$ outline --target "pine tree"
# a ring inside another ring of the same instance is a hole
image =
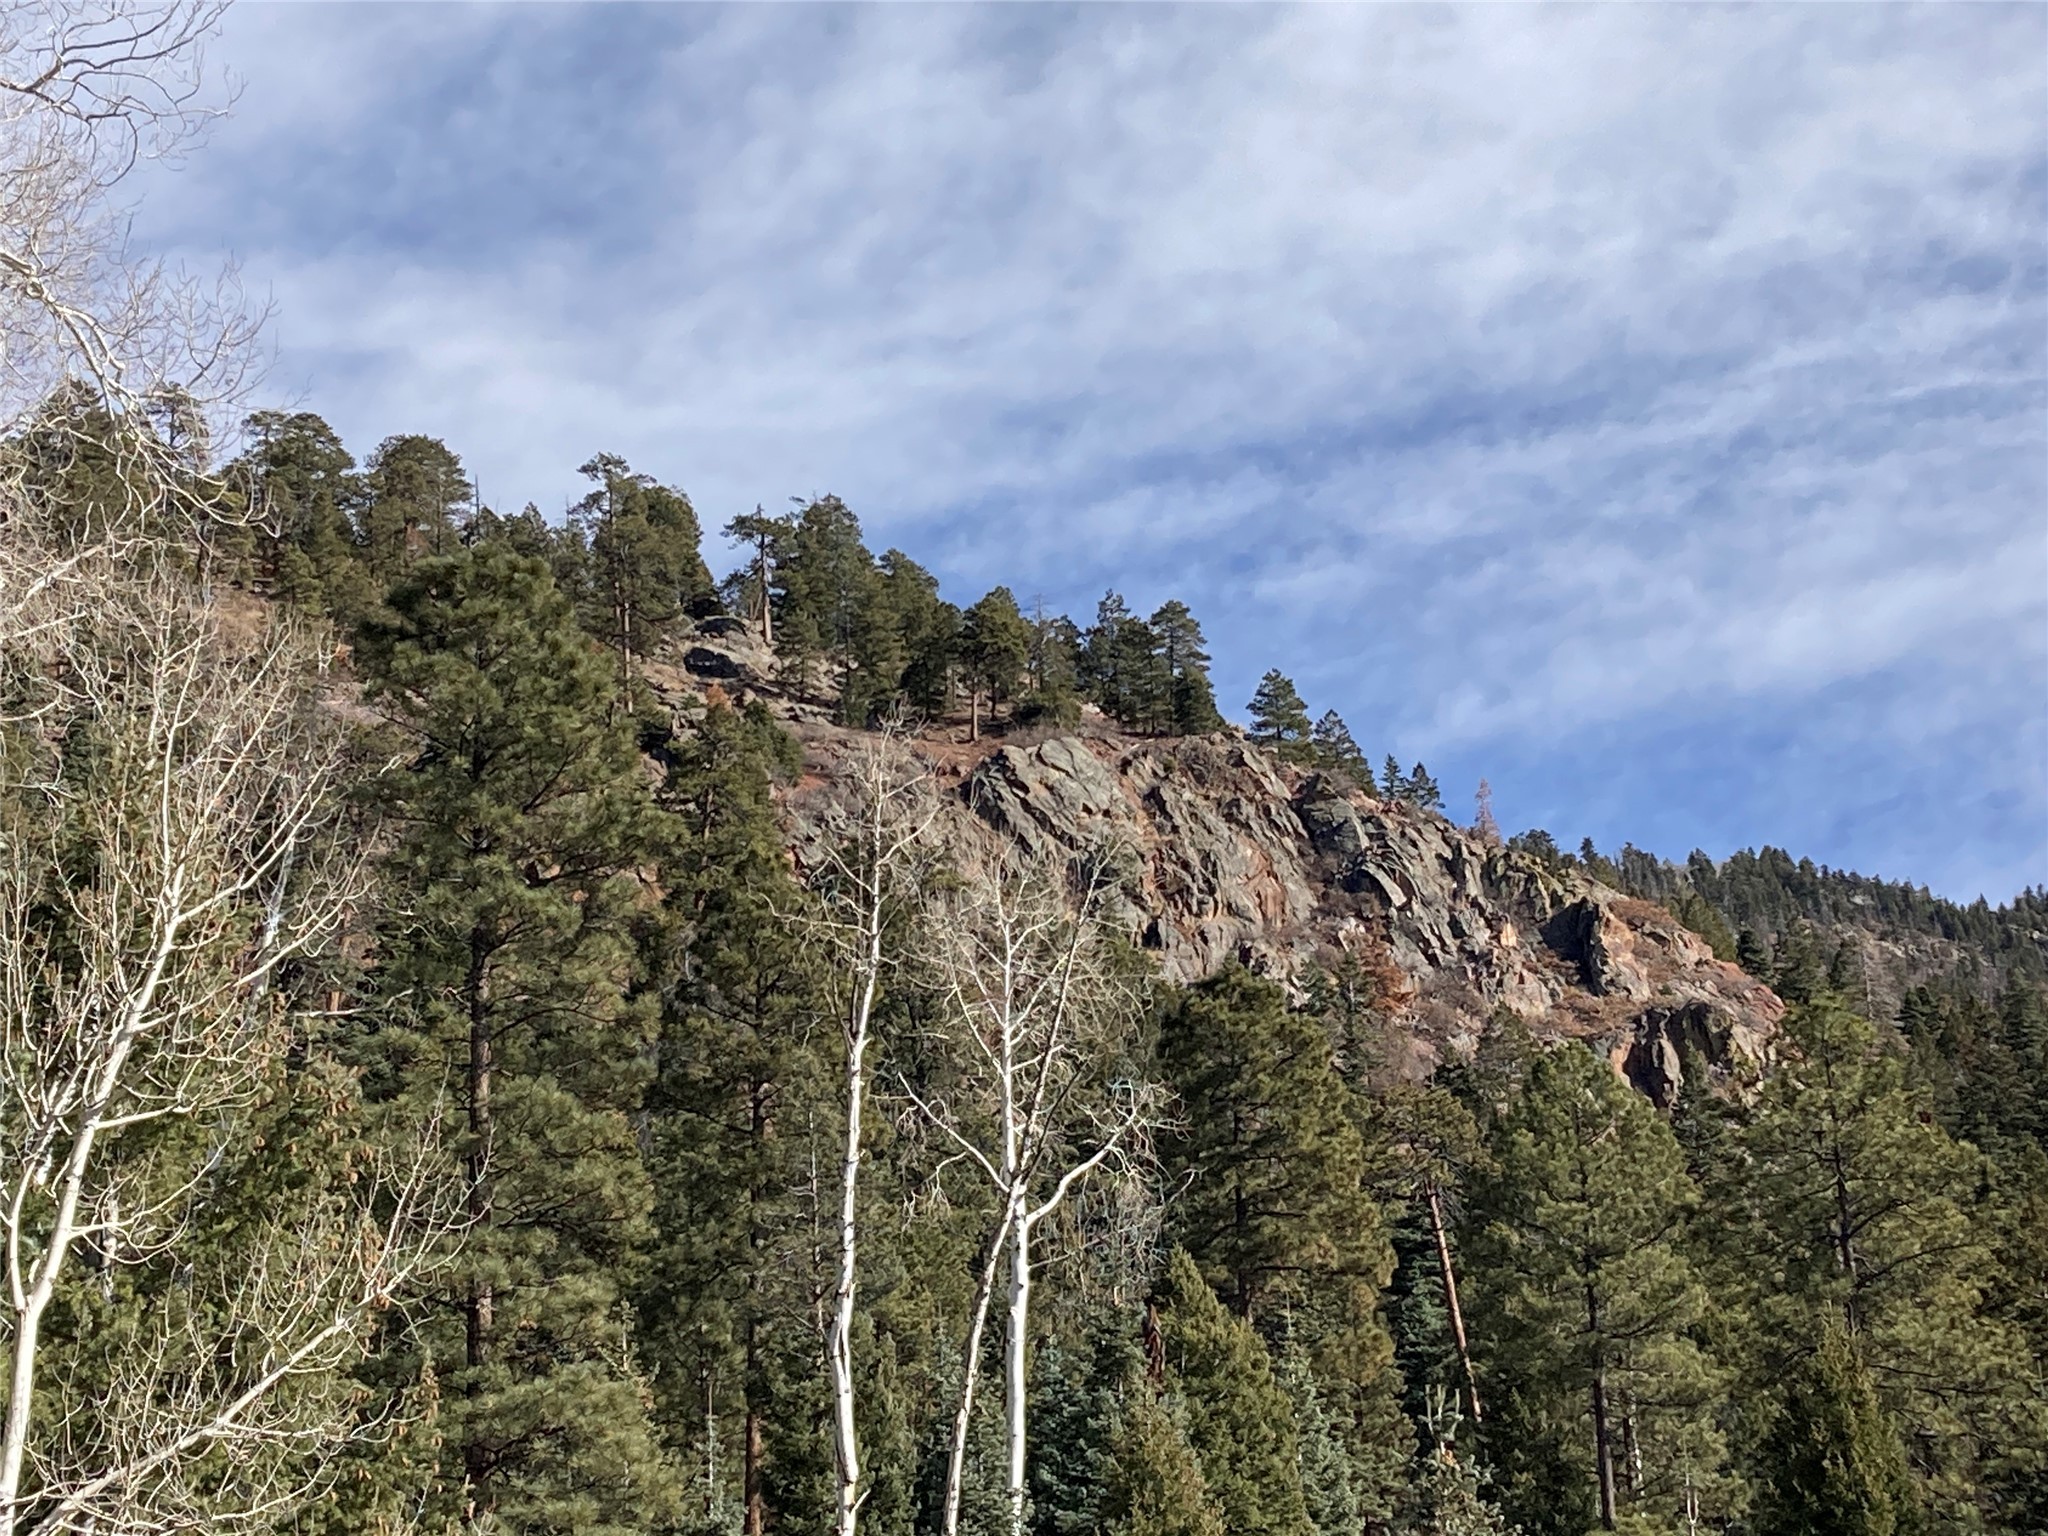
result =
[[[1316,766],[1323,771],[1340,776],[1356,786],[1370,790],[1376,788],[1370,766],[1340,714],[1333,709],[1325,712],[1312,728],[1311,740]]]
[[[1157,647],[1167,689],[1165,728],[1173,735],[1201,734],[1220,729],[1223,723],[1217,711],[1208,669],[1210,660],[1199,623],[1185,604],[1171,599],[1155,611],[1148,622]]]
[[[1131,615],[1122,596],[1111,590],[1099,602],[1095,623],[1083,634],[1080,654],[1083,690],[1108,717],[1131,729],[1143,728],[1151,715],[1163,712],[1168,703],[1167,690],[1159,672],[1157,650],[1149,625]]]
[[[1017,713],[1021,723],[1072,727],[1079,719],[1082,638],[1079,629],[1068,616],[1046,614],[1041,603],[1034,606],[1031,648],[1027,669],[1031,692]]]
[[[387,1023],[369,1046],[373,1081],[392,1094],[451,1092],[465,1121],[469,1233],[449,1272],[444,1311],[424,1324],[420,1342],[438,1377],[447,1460],[439,1490],[446,1509],[472,1505],[520,1531],[626,1534],[673,1503],[674,1481],[648,1423],[645,1389],[618,1343],[624,1285],[637,1271],[651,1198],[633,1136],[651,1040],[647,1010],[634,1001],[633,929],[644,908],[633,872],[651,857],[649,806],[630,734],[610,718],[608,670],[540,563],[488,542],[455,556],[420,561],[390,597],[390,617],[366,625],[359,650],[369,691],[413,756],[409,769],[379,781],[379,805],[398,830],[386,868],[394,899],[379,941]]]
[[[1972,1148],[1952,1142],[1909,1086],[1904,1060],[1879,1046],[1873,1027],[1831,997],[1790,1010],[1784,1025],[1785,1064],[1766,1080],[1743,1144],[1748,1174],[1728,1195],[1738,1252],[1729,1280],[1749,1287],[1757,1323],[1750,1369],[1759,1384],[1779,1380],[1812,1318],[1831,1308],[1840,1315],[1884,1405],[1912,1446],[1922,1502],[1938,1528],[1971,1529],[1988,1499],[1989,1462],[2011,1447],[2032,1447],[2022,1455],[2048,1468],[2048,1419],[2027,1381],[2025,1341],[1991,1307],[1989,1293],[1999,1274],[1994,1213],[1987,1206],[1982,1159]]]
[[[1441,812],[1444,806],[1440,789],[1421,762],[1417,762],[1406,779],[1404,798],[1424,810]]]
[[[368,495],[360,507],[358,536],[371,574],[380,585],[394,582],[410,564],[426,556],[450,554],[460,542],[459,525],[472,501],[472,484],[457,455],[439,440],[414,433],[387,437],[372,454],[365,479]]]
[[[1363,1524],[1360,1492],[1356,1486],[1350,1453],[1328,1410],[1306,1350],[1291,1331],[1279,1354],[1276,1375],[1292,1409],[1298,1437],[1297,1463],[1305,1508],[1311,1528],[1320,1536],[1355,1536]]]
[[[1251,718],[1250,733],[1253,739],[1273,747],[1289,759],[1304,757],[1310,750],[1311,724],[1304,704],[1292,681],[1275,669],[1265,673],[1248,707]]]
[[[1405,800],[1409,798],[1407,780],[1393,754],[1389,752],[1383,761],[1379,792],[1386,800]]]
[[[1186,1403],[1188,1439],[1200,1463],[1203,1478],[1231,1536],[1315,1536],[1304,1503],[1298,1460],[1298,1437],[1287,1395],[1275,1380],[1268,1350],[1249,1324],[1225,1310],[1185,1250],[1175,1250],[1156,1294],[1166,1364]]]
[[[1827,1308],[1818,1321],[1818,1342],[1787,1379],[1778,1417],[1764,1443],[1766,1464],[1758,1526],[1765,1536],[1900,1536],[1915,1529],[1912,1483],[1898,1436],[1853,1348],[1853,1340],[1838,1314]]]
[[[639,1303],[643,1339],[680,1464],[704,1466],[712,1429],[738,1459],[733,1482],[747,1530],[765,1530],[774,1509],[770,1476],[777,1400],[800,1364],[809,1298],[799,1230],[803,1143],[784,1129],[813,1110],[824,1087],[808,1040],[812,1019],[824,1009],[815,959],[791,919],[803,906],[789,871],[770,786],[799,766],[794,745],[756,700],[740,711],[716,694],[671,748],[660,800],[672,819],[662,867],[667,887],[662,921],[646,935],[663,1001],[656,1074],[646,1100],[646,1158],[654,1181],[656,1237]]]
[[[571,519],[583,534],[590,557],[594,600],[585,625],[619,656],[621,697],[630,700],[638,678],[636,663],[651,657],[674,634],[691,607],[711,597],[712,583],[700,553],[700,528],[686,496],[634,471],[617,455],[599,454],[578,470],[595,486],[571,511]]]
[[[263,531],[257,555],[279,597],[295,606],[351,623],[368,609],[371,599],[370,584],[356,548],[349,515],[360,503],[364,489],[352,459],[331,427],[317,415],[260,410],[244,426],[253,443],[247,452],[230,467]]]
[[[1540,1055],[1492,1141],[1497,1168],[1475,1186],[1469,1244],[1491,1445],[1553,1443],[1576,1459],[1575,1492],[1560,1500],[1554,1472],[1525,1473],[1504,1491],[1508,1511],[1533,1531],[1580,1534],[1590,1522],[1612,1531],[1629,1509],[1670,1518],[1691,1490],[1713,1502],[1726,1496],[1725,1451],[1713,1419],[1722,1377],[1692,1336],[1705,1311],[1706,1297],[1678,1243],[1684,1218],[1697,1199],[1679,1148],[1655,1110],[1589,1049],[1569,1044]]]
[[[1251,1317],[1318,1276],[1376,1291],[1391,1269],[1391,1258],[1376,1206],[1364,1187],[1363,1148],[1328,1041],[1315,1017],[1289,1011],[1280,987],[1237,966],[1174,997],[1159,1024],[1159,1063],[1183,1104],[1183,1133],[1160,1147],[1169,1178],[1188,1185],[1170,1216],[1173,1232],[1240,1316]]]
[[[942,719],[951,709],[963,637],[963,616],[958,608],[940,597],[938,581],[926,570],[899,550],[891,549],[882,556],[876,604],[897,637],[902,661],[894,684],[909,709],[922,719]],[[878,679],[877,702],[883,702]]]
[[[979,737],[981,699],[987,696],[992,714],[998,703],[1014,699],[1030,657],[1032,635],[1009,588],[997,586],[963,614],[959,651],[967,679],[970,696],[970,740]]]
[[[1771,954],[1755,929],[1745,924],[1736,937],[1735,962],[1746,972],[1760,979],[1769,979],[1773,969]]]
[[[1812,928],[1804,922],[1796,922],[1780,936],[1771,979],[1773,988],[1787,1001],[1793,1003],[1814,1002],[1827,987],[1827,975]]]
[[[1029,1468],[1033,1536],[1091,1536],[1102,1524],[1126,1397],[1135,1392],[1150,1401],[1150,1386],[1142,1382],[1135,1328],[1118,1308],[1092,1318],[1083,1350],[1069,1352],[1056,1337],[1045,1344],[1034,1361],[1034,1399],[1030,1416],[1036,1449]]]
[[[1236,1536],[1212,1494],[1183,1422],[1185,1414],[1178,1404],[1156,1397],[1149,1383],[1133,1383],[1111,1447],[1110,1472],[1104,1494],[1101,1530],[1105,1536]]]

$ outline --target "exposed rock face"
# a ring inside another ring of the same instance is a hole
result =
[[[1420,1063],[1469,1047],[1493,1007],[1509,1006],[1543,1035],[1586,1039],[1657,1102],[1676,1098],[1687,1057],[1720,1078],[1768,1060],[1783,1004],[1657,906],[1627,899],[1574,871],[1560,878],[1532,860],[1485,843],[1439,817],[1282,764],[1263,750],[1228,736],[1137,741],[1104,733],[1059,737],[1031,745],[931,745],[935,772],[948,791],[944,835],[962,847],[1004,839],[1039,853],[1075,853],[1112,844],[1128,869],[1116,917],[1174,981],[1196,981],[1234,960],[1295,986],[1311,967],[1378,939],[1414,989],[1406,1012]],[[850,743],[844,732],[802,726],[812,773],[789,800],[800,856],[826,838],[836,817],[838,765]]]

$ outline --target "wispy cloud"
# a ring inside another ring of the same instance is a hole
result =
[[[231,245],[279,297],[280,372],[363,448],[391,430],[440,432],[478,469],[488,499],[559,507],[597,447],[686,485],[709,520],[828,487],[969,596],[998,579],[1084,610],[1112,582],[1143,604],[1181,594],[1208,620],[1227,701],[1277,663],[1359,731],[1457,782],[1490,774],[1504,816],[1680,852],[1775,839],[1822,858],[1999,897],[2048,871],[2048,12],[2012,7],[485,9],[310,6],[239,11],[223,48],[249,89],[207,156],[151,193],[147,232],[199,254]]]

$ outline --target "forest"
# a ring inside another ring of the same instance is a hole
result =
[[[41,235],[0,253],[13,327],[0,478],[0,1226],[5,1226],[0,1533],[222,1531],[534,1536],[1484,1536],[2016,1536],[2048,1530],[2048,1010],[2040,892],[1969,909],[1766,851],[1675,864],[1475,823],[1500,856],[1653,901],[1787,1003],[1770,1061],[1687,1084],[1661,1109],[1595,1051],[1502,1007],[1430,1075],[1407,1069],[1407,981],[1371,942],[1305,974],[1166,978],[1132,931],[1130,849],[1105,844],[1078,858],[940,837],[934,752],[1090,730],[1132,740],[1226,735],[1424,819],[1445,815],[1427,767],[1373,766],[1347,724],[1268,671],[1239,730],[1222,718],[1197,617],[1172,600],[1143,617],[1110,592],[1086,623],[993,591],[960,605],[906,552],[869,550],[854,510],[827,495],[719,528],[738,562],[719,576],[687,494],[600,452],[564,517],[483,506],[455,449],[427,435],[389,436],[361,460],[310,410],[221,411],[185,365],[234,351],[240,320],[114,266],[98,198],[126,154],[58,70],[14,120],[8,176]],[[783,805],[806,772],[802,722],[850,742],[823,842],[794,853]],[[677,651],[714,628],[770,656],[782,700],[677,679]]]

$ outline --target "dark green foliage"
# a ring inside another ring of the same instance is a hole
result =
[[[1174,1234],[1238,1313],[1249,1318],[1319,1278],[1376,1291],[1392,1266],[1376,1207],[1364,1186],[1363,1148],[1325,1032],[1311,1015],[1290,1012],[1277,985],[1235,967],[1176,996],[1159,1022],[1159,1062],[1183,1104],[1184,1133],[1161,1146],[1169,1177],[1187,1187],[1172,1217]]]
[[[1301,1485],[1298,1436],[1287,1395],[1276,1380],[1266,1348],[1249,1324],[1225,1310],[1186,1251],[1175,1250],[1156,1296],[1166,1366],[1186,1402],[1187,1439],[1200,1463],[1203,1479],[1230,1536],[1312,1536]]]
[[[279,598],[294,606],[351,623],[368,610],[374,594],[357,545],[350,516],[362,507],[365,490],[351,457],[329,425],[313,414],[259,411],[246,422],[252,445],[230,468],[230,479],[237,481],[258,524],[257,571]]]
[[[1208,670],[1210,659],[1199,623],[1185,604],[1171,599],[1154,612],[1149,621],[1165,695],[1154,711],[1163,717],[1160,728],[1173,735],[1202,734],[1220,729],[1223,723],[1217,710]]]
[[[1827,1309],[1817,1321],[1818,1341],[1787,1379],[1778,1417],[1765,1444],[1766,1465],[1757,1527],[1766,1536],[1900,1536],[1915,1529],[1913,1489],[1899,1438],[1856,1354],[1850,1334],[1837,1313]]]
[[[1403,797],[1423,810],[1441,812],[1443,808],[1441,791],[1422,763],[1417,762],[1406,779]]]
[[[992,712],[997,705],[1015,699],[1031,656],[1033,635],[1008,587],[996,587],[968,609],[962,617],[958,651],[970,693],[970,734],[978,734],[981,701],[986,697]]]
[[[2048,1469],[2048,1408],[2040,1394],[2040,1360],[1995,1299],[1998,1224],[1982,1157],[1946,1135],[1909,1079],[1902,1056],[1882,1048],[1871,1025],[1831,998],[1791,1011],[1786,1022],[1787,1065],[1766,1080],[1743,1144],[1741,1178],[1718,1187],[1734,1252],[1729,1283],[1747,1288],[1756,1325],[1749,1367],[1759,1384],[1778,1380],[1817,1317],[1831,1309],[1843,1318],[1881,1402],[1905,1436],[1920,1500],[1939,1529],[1987,1528],[2006,1465]]]
[[[458,545],[473,495],[471,483],[457,455],[439,440],[413,433],[386,438],[370,457],[365,479],[367,494],[358,513],[358,537],[369,571],[380,585],[394,582],[414,561],[430,556],[450,554]]]
[[[1341,716],[1333,709],[1326,712],[1312,727],[1310,739],[1316,766],[1323,771],[1341,776],[1354,786],[1370,791],[1376,788],[1370,765]]]
[[[1754,928],[1745,925],[1737,936],[1734,958],[1737,964],[1746,972],[1761,979],[1769,979],[1773,970],[1772,957]]]
[[[633,660],[653,657],[694,605],[703,604],[712,594],[712,582],[700,554],[700,528],[685,495],[634,471],[617,455],[599,454],[578,471],[594,483],[592,490],[570,511],[571,522],[581,534],[589,554],[589,585],[583,623],[619,655],[623,693],[630,693],[638,680]]]
[[[1188,1432],[1184,1404],[1158,1396],[1150,1382],[1133,1383],[1109,1450],[1111,1469],[1102,1500],[1102,1536],[1236,1536],[1211,1490]]]
[[[1699,1349],[1693,1332],[1706,1313],[1706,1296],[1680,1246],[1684,1219],[1698,1199],[1677,1144],[1653,1108],[1589,1050],[1568,1044],[1540,1054],[1493,1138],[1494,1167],[1475,1185],[1470,1218],[1475,1325],[1488,1405],[1487,1445],[1529,1458],[1504,1470],[1503,1504],[1529,1531],[1577,1535],[1592,1520],[1633,1510],[1668,1518],[1683,1505],[1688,1483],[1710,1511],[1726,1502],[1725,1448],[1714,1420],[1723,1374]],[[1548,1467],[1530,1453],[1546,1446]]]
[[[1324,1393],[1305,1349],[1291,1331],[1277,1360],[1277,1378],[1288,1399],[1298,1433],[1297,1461],[1305,1511],[1315,1536],[1352,1536],[1362,1524],[1362,1502],[1349,1450],[1324,1401]]]
[[[488,542],[452,557],[422,559],[389,599],[389,617],[365,626],[360,649],[370,697],[387,716],[411,763],[378,783],[378,803],[396,831],[385,874],[393,899],[379,939],[386,1024],[367,1045],[372,1082],[394,1096],[450,1094],[463,1118],[470,1230],[445,1283],[445,1310],[424,1326],[418,1342],[439,1378],[445,1459],[438,1497],[447,1509],[471,1502],[524,1532],[627,1532],[673,1501],[673,1478],[649,1422],[647,1391],[616,1344],[625,1316],[620,1290],[637,1272],[652,1198],[632,1127],[646,1085],[651,1016],[634,997],[633,928],[645,904],[634,873],[654,848],[643,780],[630,733],[609,714],[609,672],[541,563]]]
[[[1305,704],[1291,680],[1275,669],[1265,673],[1248,706],[1251,738],[1277,749],[1283,756],[1306,760],[1311,753],[1311,726]]]

